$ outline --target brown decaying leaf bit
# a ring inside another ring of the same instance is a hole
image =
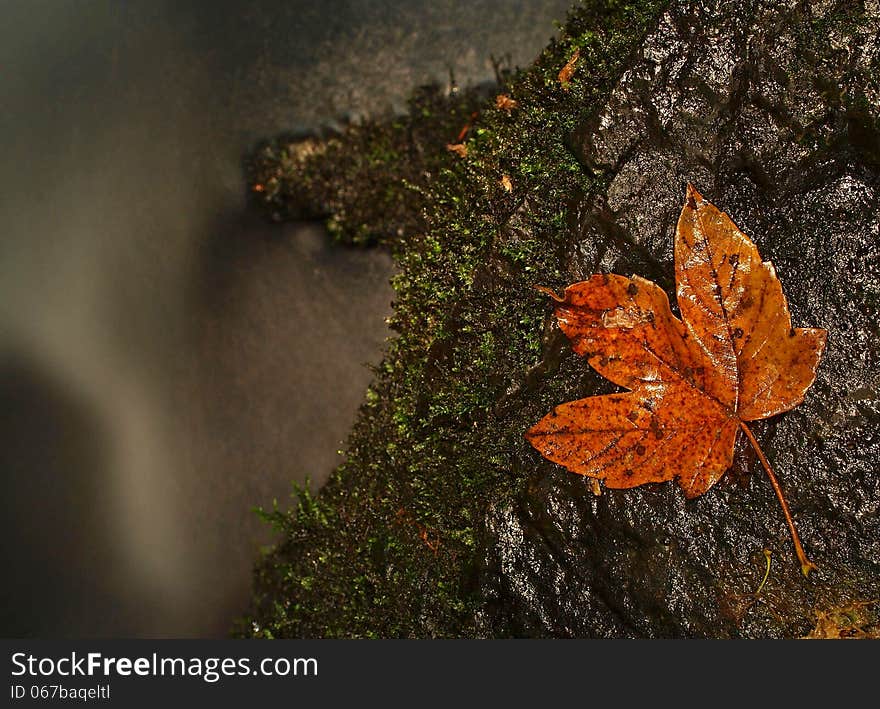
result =
[[[688,184],[686,201],[677,225],[674,248],[677,298],[682,320],[673,316],[666,293],[654,283],[639,277],[599,274],[566,288],[562,299],[547,291],[557,302],[554,314],[573,347],[599,374],[630,391],[572,401],[558,406],[525,434],[528,441],[545,457],[579,474],[602,479],[608,488],[628,488],[647,483],[676,480],[690,499],[705,493],[732,464],[736,435],[741,429],[760,458],[783,509],[804,576],[815,567],[804,552],[779,483],[747,424],[797,407],[814,380],[828,332],[817,328],[792,328],[788,305],[772,263],[762,262],[755,244],[724,214]]]
[[[498,94],[495,99],[495,107],[500,110],[502,110],[509,114],[518,107],[518,102],[506,94]]]
[[[451,143],[446,145],[446,149],[450,152],[454,153],[460,157],[463,158],[467,157],[468,151],[466,145],[462,143],[458,143],[454,144]]]
[[[564,90],[568,90],[568,86],[575,72],[580,55],[580,49],[578,48],[560,71],[558,75],[558,80]]]

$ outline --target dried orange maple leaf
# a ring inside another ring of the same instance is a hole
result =
[[[602,375],[629,392],[591,397],[559,405],[526,433],[526,438],[545,457],[581,475],[603,479],[608,488],[628,488],[647,483],[676,480],[689,499],[705,493],[732,465],[736,435],[741,429],[758,454],[782,506],[804,575],[815,567],[805,555],[778,481],[746,422],[767,418],[798,406],[814,380],[828,332],[817,328],[792,328],[788,305],[772,264],[761,260],[756,245],[723,213],[688,184],[686,201],[677,225],[674,249],[678,304],[682,319],[673,316],[666,293],[657,285],[640,277],[599,274],[566,288],[562,298],[548,291],[557,302],[555,314],[573,349]]]

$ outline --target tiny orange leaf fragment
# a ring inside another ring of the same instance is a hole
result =
[[[497,109],[502,110],[509,114],[518,107],[518,102],[506,94],[498,94],[495,99],[495,106]]]
[[[462,143],[451,143],[446,145],[446,149],[450,152],[454,153],[460,157],[463,158],[467,157],[468,151],[466,145]]]
[[[542,288],[554,298],[556,319],[575,349],[601,375],[627,390],[623,393],[591,397],[559,405],[526,433],[527,440],[545,457],[579,474],[604,480],[607,488],[628,488],[647,483],[675,480],[689,499],[705,493],[732,466],[735,438],[741,429],[758,454],[782,506],[804,576],[815,567],[804,552],[779,483],[747,423],[785,412],[799,405],[814,381],[828,332],[817,328],[792,328],[788,305],[772,264],[761,260],[756,245],[726,216],[688,184],[686,201],[677,224],[674,247],[678,305],[683,319],[673,316],[666,293],[656,284],[639,277],[599,274],[566,288],[562,298]]]
[[[502,176],[499,182],[500,186],[508,193],[512,192],[513,188],[512,182],[510,177],[506,174]]]
[[[578,47],[568,61],[560,71],[558,75],[558,80],[564,90],[568,90],[569,85],[576,70],[578,61],[580,56],[580,50]]]

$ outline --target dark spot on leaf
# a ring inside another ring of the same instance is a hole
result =
[[[644,446],[640,444],[635,447],[635,451],[638,456],[642,456],[645,454],[646,450]]]
[[[733,334],[733,338],[735,339],[739,339],[743,337],[744,332],[741,328],[737,327],[734,331]]]
[[[636,296],[638,292],[638,287],[634,282],[630,282],[627,288],[627,294],[632,297]]]

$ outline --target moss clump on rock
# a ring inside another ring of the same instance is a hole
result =
[[[504,630],[487,626],[476,575],[482,550],[481,527],[487,508],[527,487],[535,463],[521,433],[553,402],[569,396],[559,385],[531,396],[536,374],[552,364],[541,360],[545,298],[532,289],[535,284],[558,285],[563,280],[569,208],[600,179],[587,175],[565,143],[574,128],[602,107],[626,59],[652,25],[664,2],[590,2],[574,10],[558,36],[528,70],[504,77],[503,91],[517,102],[515,108],[498,107],[472,90],[448,97],[427,89],[415,95],[409,115],[386,123],[357,126],[321,142],[278,141],[261,148],[251,165],[256,197],[278,218],[325,216],[339,240],[358,243],[377,241],[389,245],[397,265],[393,326],[395,332],[348,441],[346,459],[316,497],[302,491],[293,510],[267,513],[282,538],[256,569],[253,610],[239,632],[256,637],[386,637],[499,635]],[[577,49],[579,58],[573,81],[563,89],[557,74]],[[445,149],[469,122],[465,158]],[[577,374],[578,364],[568,359],[566,381]]]

